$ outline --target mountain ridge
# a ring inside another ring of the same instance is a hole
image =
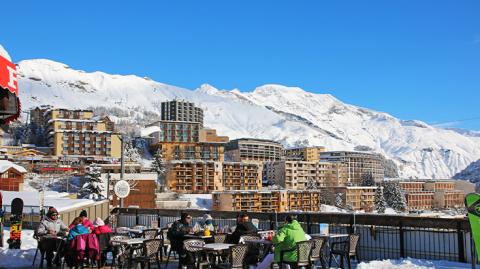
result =
[[[142,126],[160,115],[160,103],[167,100],[182,99],[192,101],[205,110],[205,126],[217,129],[219,135],[227,135],[232,138],[253,137],[277,140],[288,146],[295,146],[299,144],[322,145],[331,150],[353,150],[357,148],[368,148],[393,160],[399,167],[401,176],[419,178],[449,178],[480,158],[480,137],[464,135],[458,132],[434,127],[417,120],[404,120],[398,119],[387,113],[344,103],[328,93],[312,93],[297,87],[291,87],[275,84],[262,85],[249,92],[242,92],[237,89],[229,90],[220,90],[208,84],[204,84],[194,90],[177,87],[134,75],[111,75],[100,71],[88,72],[73,69],[67,65],[46,59],[19,61],[18,66],[18,78],[21,90],[20,95],[24,109],[46,104],[69,108],[92,108],[104,111],[109,109],[119,112],[111,118],[137,132]]]

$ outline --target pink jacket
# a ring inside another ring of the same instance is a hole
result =
[[[101,225],[103,226],[98,226],[94,229],[94,233],[98,235],[99,234],[112,233],[112,232],[111,228],[107,225]]]
[[[85,227],[91,230],[93,230],[95,228],[88,218],[84,218],[82,224]],[[69,229],[71,229],[75,226],[73,225],[71,225],[70,224]]]

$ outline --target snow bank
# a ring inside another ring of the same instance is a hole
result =
[[[61,193],[53,191],[46,191],[45,194],[45,206],[54,206],[59,211],[63,211],[75,208],[89,205],[94,203],[94,200],[84,199],[71,199],[67,197],[68,193]],[[37,191],[26,191],[16,192],[6,191],[2,191],[3,199],[3,205],[10,205],[12,200],[15,198],[21,198],[24,202],[24,206],[40,206],[40,193]]]
[[[37,241],[33,237],[33,230],[22,230],[22,234],[21,241],[22,239],[21,249],[8,249],[8,244],[6,244],[6,241],[9,237],[9,231],[6,227],[3,232],[4,238],[4,247],[0,249],[0,268],[20,268],[18,267],[26,268],[31,267],[33,259],[37,245]],[[39,257],[36,258],[39,260]]]
[[[446,261],[432,261],[407,258],[408,259],[396,260],[386,260],[378,261],[362,262],[357,265],[356,269],[436,269],[471,268],[471,264],[461,263]]]
[[[190,201],[190,208],[192,209],[205,210],[212,210],[212,195],[210,194],[183,194],[179,196],[179,200],[186,200]]]

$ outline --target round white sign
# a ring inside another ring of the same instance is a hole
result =
[[[130,191],[130,186],[127,181],[123,180],[121,180],[117,182],[114,187],[114,191],[115,195],[119,198],[125,198],[129,195]]]

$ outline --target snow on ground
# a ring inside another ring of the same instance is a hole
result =
[[[67,197],[68,193],[61,193],[53,191],[45,191],[45,207],[54,206],[58,211],[62,211],[67,210],[73,208],[89,205],[94,203],[94,200],[84,199],[72,199]],[[40,206],[40,193],[37,191],[26,191],[16,192],[6,191],[2,191],[3,199],[3,205],[10,205],[12,200],[15,198],[21,198],[24,202],[24,206]]]
[[[446,261],[432,261],[407,258],[408,259],[396,260],[386,260],[378,261],[362,262],[357,265],[356,269],[449,269],[471,268],[471,264]]]
[[[326,212],[337,213],[335,212],[343,213],[347,213],[348,211],[334,206],[323,204],[321,204],[320,209],[321,212]]]
[[[0,249],[0,268],[17,268],[21,267],[26,268],[31,267],[33,259],[37,245],[37,241],[33,237],[33,230],[22,230],[22,239],[21,249],[8,249],[8,245],[6,241],[9,237],[9,229],[10,228],[6,227],[3,232],[4,238],[4,247]]]
[[[179,196],[178,200],[186,200],[190,201],[190,209],[207,210],[211,210],[212,208],[212,195],[210,194],[183,194]]]

